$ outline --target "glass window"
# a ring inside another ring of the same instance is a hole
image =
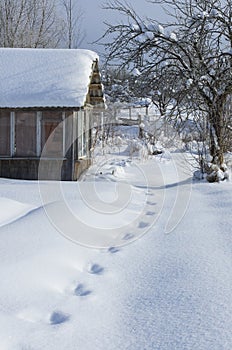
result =
[[[78,152],[78,158],[85,157],[89,155],[89,149],[91,144],[90,140],[91,134],[91,111],[87,110],[83,111],[79,111],[77,120],[78,122],[77,128],[78,130],[77,146]]]
[[[86,155],[86,142],[85,133],[86,123],[85,125],[86,120],[85,115],[85,111],[80,111],[78,114],[78,121],[77,119],[78,127],[78,158],[82,157]]]
[[[15,115],[15,155],[20,157],[23,156],[36,156],[36,112],[16,112]]]
[[[10,156],[10,136],[11,132],[10,123],[11,125],[10,118],[10,111],[0,111],[0,156]]]
[[[63,129],[62,116],[62,112],[52,111],[44,112],[42,112],[41,135],[41,147],[43,154],[43,156],[54,157],[63,157]]]
[[[82,128],[83,130],[82,125],[82,120],[83,112],[81,111],[78,112],[77,121],[77,143],[78,157],[79,159],[82,155]]]
[[[86,154],[88,154],[90,143],[90,116],[87,110],[86,112],[86,121],[85,136],[86,150]]]

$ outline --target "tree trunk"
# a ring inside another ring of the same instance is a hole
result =
[[[224,110],[224,107],[222,99],[220,99],[219,104],[214,110],[211,116],[210,121],[210,153],[212,157],[212,163],[208,170],[208,174],[207,179],[210,182],[218,182],[224,180],[228,178],[227,169],[224,164],[225,142],[225,130],[223,114]]]
[[[226,99],[222,96],[218,99],[216,107],[212,112],[212,114],[210,118],[210,151],[212,158],[212,163],[217,165],[220,167],[222,166],[224,162],[225,144],[225,132],[224,118],[223,116]]]

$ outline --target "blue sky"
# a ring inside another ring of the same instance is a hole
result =
[[[81,45],[82,48],[92,49],[96,51],[103,50],[98,46],[90,44],[99,38],[104,32],[106,28],[103,22],[106,21],[106,22],[115,23],[119,20],[119,15],[114,11],[103,10],[102,7],[106,1],[102,0],[77,0],[80,8],[84,11],[82,27],[86,34],[85,38]],[[130,2],[135,10],[143,17],[155,18],[162,21],[165,17],[162,10],[161,6],[149,3],[145,0],[135,0]]]

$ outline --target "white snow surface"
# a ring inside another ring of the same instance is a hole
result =
[[[38,182],[0,179],[1,209],[9,211],[11,223],[6,224],[7,217],[3,213],[1,219],[5,225],[0,228],[0,350],[107,350],[220,350],[232,350],[232,275],[231,271],[232,257],[232,231],[231,227],[232,187],[230,182],[211,184],[192,180],[182,153],[174,152],[142,160],[135,156],[131,159],[123,149],[118,154],[115,147],[110,153],[100,151],[92,166],[79,182],[65,182],[61,184],[63,196],[74,214],[86,214],[82,217],[86,225],[102,227],[107,235],[111,217],[115,212],[98,212],[96,206],[94,216],[95,194],[87,189],[94,184],[99,205],[110,205],[114,208],[120,198],[124,204],[115,214],[116,219],[112,224],[113,228],[120,225],[121,232],[115,245],[92,248],[75,243],[59,233],[42,206],[40,192],[43,187],[53,186],[54,182]],[[123,192],[117,193],[118,184],[129,185],[132,194],[129,200]],[[81,223],[75,227],[82,244]],[[22,208],[20,203],[24,203],[29,213],[20,212]]]
[[[0,205],[1,209],[0,214],[0,227],[10,223],[26,215],[31,211],[35,209],[35,207],[34,206],[23,203],[7,198],[0,197]]]
[[[90,50],[70,49],[43,49],[9,48],[0,48],[0,74],[1,78],[0,83],[1,96],[0,101],[0,107],[16,108],[19,107],[80,107],[84,106],[90,80],[92,64],[94,60],[98,59],[98,55]]]

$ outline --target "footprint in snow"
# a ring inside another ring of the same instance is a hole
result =
[[[88,271],[89,273],[94,274],[98,274],[98,275],[103,273],[104,269],[103,267],[98,264],[93,264],[89,266]]]
[[[147,204],[153,206],[157,205],[156,204],[155,202],[147,201]]]
[[[155,215],[155,212],[149,211],[147,211],[146,214],[147,216],[151,216]]]
[[[146,227],[149,226],[149,223],[144,222],[140,222],[138,226],[138,228],[140,228],[141,229]]]
[[[70,319],[70,315],[64,313],[59,311],[54,311],[51,315],[49,321],[51,325],[56,325],[61,324],[66,322]]]
[[[110,247],[108,250],[109,252],[113,254],[118,252],[121,250],[119,248],[115,247]]]
[[[78,284],[76,288],[74,290],[74,295],[82,297],[84,297],[92,293],[89,289],[88,291],[83,284]]]
[[[125,240],[129,240],[133,238],[134,236],[134,234],[130,233],[126,233],[128,234],[124,234],[126,235],[122,238]]]

